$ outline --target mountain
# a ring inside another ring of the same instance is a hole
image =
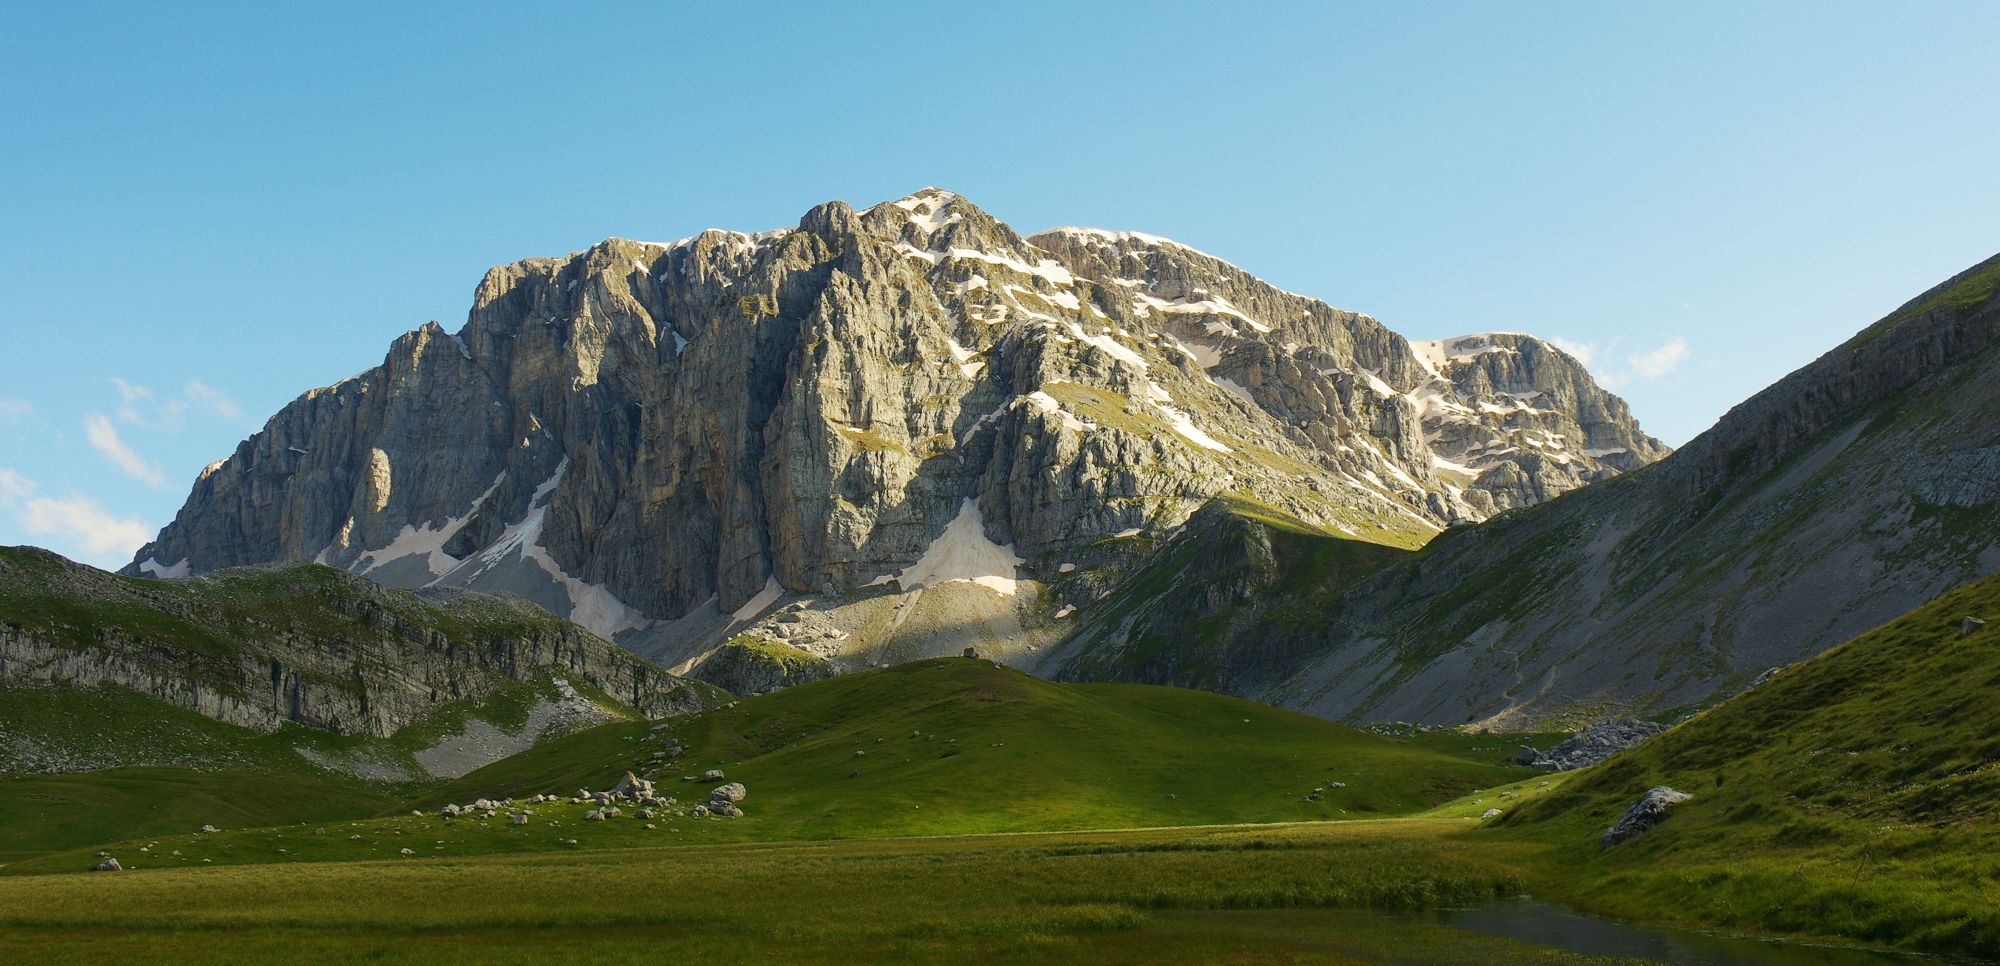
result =
[[[2000,788],[2000,707],[1990,697],[2000,673],[2000,577],[1990,577],[1957,590],[1773,677],[1662,735],[1578,776],[1547,797],[1523,806],[1498,821],[1498,836],[1530,838],[1557,847],[1547,865],[1558,872],[1559,894],[1616,916],[1666,917],[1728,928],[1835,935],[1986,958],[2000,955],[2000,915],[1990,902],[1995,863],[1993,797]],[[1644,836],[1600,848],[1602,833],[1649,788],[1662,785],[1693,795]],[[1990,625],[1967,633],[1966,617],[1986,618]]]
[[[419,735],[423,739],[380,770],[357,758],[346,771],[387,771],[382,777],[457,774],[551,734],[629,714],[660,716],[697,709],[713,701],[713,688],[679,679],[526,602],[457,591],[427,591],[422,597],[316,564],[284,564],[232,569],[184,580],[160,581],[112,575],[33,548],[0,548],[0,687],[77,692],[110,689],[186,710],[251,733],[277,732],[295,724],[329,735],[387,738]],[[182,764],[194,746],[125,749],[151,728],[117,729],[120,735],[51,742],[37,737],[66,715],[58,708],[42,719],[12,721],[0,768],[9,771],[73,771],[142,764]],[[388,749],[354,745],[362,759]],[[310,746],[297,752],[309,758],[328,758]],[[497,716],[487,705],[511,705]],[[511,716],[513,728],[495,726]]]
[[[382,365],[300,397],[196,481],[186,506],[125,572],[172,578],[254,563],[313,560],[396,586],[515,592],[667,666],[687,670],[733,638],[769,640],[849,668],[971,647],[1025,665],[1116,579],[1210,499],[1236,493],[1325,531],[1376,544],[1415,548],[1452,523],[1484,519],[1647,464],[1666,452],[1571,357],[1529,336],[1495,334],[1413,344],[1371,318],[1277,289],[1214,257],[1152,235],[1064,227],[1025,238],[952,192],[929,189],[861,211],[837,201],[814,208],[793,228],[752,235],[713,230],[668,245],[613,239],[566,257],[527,260],[488,271],[457,335],[431,323],[396,340]]]
[[[1147,621],[1107,628],[1088,622],[1056,652],[1060,675],[1203,684],[1338,718],[1521,727],[1553,718],[1593,718],[1630,710],[1668,716],[1740,689],[1770,668],[1805,659],[1969,580],[2000,569],[2000,298],[2000,256],[1927,291],[1840,346],[1738,406],[1684,448],[1649,467],[1466,527],[1454,527],[1416,553],[1388,563],[1319,607],[1323,624],[1257,628],[1278,641],[1219,668],[1180,671],[1173,655],[1144,656]],[[1195,596],[1208,575],[1190,570],[1152,592],[1167,599]],[[1199,626],[1204,613],[1180,613],[1160,626]]]

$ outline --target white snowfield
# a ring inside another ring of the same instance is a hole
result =
[[[1016,569],[1026,562],[1010,546],[997,544],[986,537],[982,515],[974,499],[966,498],[957,514],[919,560],[895,576],[895,582],[904,590],[957,581],[970,581],[1005,595],[1014,595],[1017,591]]]

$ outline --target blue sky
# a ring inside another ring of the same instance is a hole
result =
[[[2000,84],[2000,3],[1097,4],[626,4],[322,5],[9,5],[0,51],[0,267],[0,544],[32,543],[112,566],[175,514],[195,476],[293,396],[377,363],[396,334],[434,318],[456,330],[487,265],[579,249],[610,235],[667,240],[713,226],[754,230],[786,225],[824,199],[870,204],[932,183],[956,190],[1023,231],[1072,223],[1161,233],[1231,260],[1278,285],[1373,315],[1412,338],[1512,329],[1565,340],[1629,401],[1646,429],[1679,445],[1733,405],[1935,282],[2000,249],[1999,133],[1989,103]]]

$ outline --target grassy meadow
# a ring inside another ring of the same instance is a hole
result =
[[[1961,618],[1970,615],[2000,616],[2000,577],[1955,590],[1897,620],[1783,672],[1660,737],[1577,776],[1554,793],[1498,820],[1494,837],[1552,846],[1535,878],[1538,890],[1604,914],[1769,932],[1837,936],[1936,952],[2000,958],[2000,699],[2000,628],[1961,637]],[[1646,836],[1600,851],[1595,840],[1645,789],[1661,783],[1695,795]]]

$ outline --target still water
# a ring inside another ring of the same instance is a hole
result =
[[[1516,940],[1588,955],[1632,957],[1693,966],[1801,966],[1807,964],[1850,966],[1939,962],[1930,958],[1847,947],[1737,937],[1692,930],[1625,922],[1586,915],[1562,907],[1526,899],[1498,901],[1467,908],[1408,913],[1412,917],[1451,928]]]

